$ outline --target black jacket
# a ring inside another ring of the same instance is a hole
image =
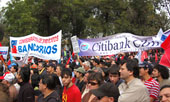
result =
[[[45,98],[44,99],[44,95],[42,94],[38,97],[37,102],[61,102],[61,100],[57,92],[55,91],[52,92],[52,93]]]
[[[20,90],[18,95],[17,102],[34,102],[35,101],[34,92],[34,91],[31,84],[27,83],[19,83],[20,85]]]

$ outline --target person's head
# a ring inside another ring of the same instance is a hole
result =
[[[142,77],[146,76],[147,75],[151,75],[153,70],[152,66],[148,63],[146,62],[142,62],[144,63],[140,63],[139,66],[139,76]]]
[[[100,61],[99,60],[95,58],[94,60],[93,58],[93,66],[96,66],[100,64]]]
[[[64,68],[61,74],[63,85],[63,86],[67,87],[71,84],[69,83],[72,83],[72,73],[71,69],[67,68]]]
[[[19,68],[17,75],[17,78],[19,82],[26,82],[24,83],[29,82],[30,76],[30,70],[29,66],[26,66]]]
[[[84,63],[83,61],[83,66],[85,71],[86,71],[90,70],[91,66],[89,61],[85,61]]]
[[[94,71],[90,70],[86,72],[84,76],[84,79],[83,79],[85,83],[88,83],[88,76],[92,73],[94,73]]]
[[[160,90],[159,96],[160,102],[170,102],[170,85],[164,85]]]
[[[10,72],[14,73],[18,71],[18,65],[16,63],[12,63],[12,64],[8,66],[8,67],[10,71]]]
[[[63,69],[61,65],[57,65],[56,68],[56,72],[58,76],[61,76],[62,69]]]
[[[153,74],[153,77],[159,78],[157,77],[162,77],[162,79],[168,79],[169,77],[169,72],[168,68],[162,65],[158,64],[154,66],[152,74]]]
[[[13,84],[13,82],[15,78],[14,74],[6,72],[4,76],[3,77],[2,83],[8,85],[6,86],[11,86],[9,85]]]
[[[44,62],[39,62],[38,65],[38,70],[42,70],[45,66]]]
[[[54,71],[55,73],[56,67],[54,64],[50,63],[47,67],[47,73],[52,74]]]
[[[120,78],[119,67],[118,65],[112,65],[112,66],[109,70],[109,78],[110,82],[114,83],[115,85],[117,83]]]
[[[74,70],[77,72],[75,73],[77,78],[80,79],[78,78],[83,78],[85,73],[85,72],[84,68],[80,67]]]
[[[40,77],[38,73],[38,69],[30,69],[34,72],[33,73],[31,77],[31,83],[33,87],[33,88],[37,86],[38,86],[40,79]]]
[[[126,81],[131,81],[128,79],[131,79],[133,77],[138,77],[139,75],[139,71],[137,62],[134,60],[131,59],[127,60],[125,62],[125,60],[121,62],[120,71],[119,69],[120,74],[120,78],[124,79]]]
[[[12,102],[10,97],[8,96],[10,96],[9,91],[9,87],[6,85],[2,83],[0,83],[0,102]]]
[[[93,94],[98,98],[99,102],[117,102],[118,100],[118,98],[120,95],[118,88],[112,83],[106,83],[102,84],[99,88],[89,91]]]
[[[56,78],[54,74],[46,74],[48,75],[44,76],[40,79],[39,86],[39,90],[43,93],[44,93],[48,90],[55,90],[56,86]]]
[[[88,84],[90,91],[91,89],[95,89],[98,88],[102,83],[103,85],[104,79],[101,73],[97,72],[93,73],[91,73],[88,77]]]

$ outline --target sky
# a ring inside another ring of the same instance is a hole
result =
[[[0,8],[5,7],[7,2],[11,0],[0,0]]]

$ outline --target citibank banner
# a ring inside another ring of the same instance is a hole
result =
[[[162,42],[158,40],[153,40],[153,37],[155,36],[138,36],[128,33],[120,33],[122,34],[118,34],[111,36],[109,36],[101,38],[95,39],[79,39],[78,41],[80,50],[79,55],[82,56],[100,56],[107,55],[116,54],[120,52],[135,52],[141,50],[147,50],[157,48],[159,48]]]
[[[51,60],[55,60],[60,59],[61,55],[61,31],[59,31],[59,32],[51,36],[45,37],[40,36],[35,34],[27,35],[29,36],[19,37],[10,37],[10,43],[11,51],[13,56],[25,56],[29,51],[29,56],[33,56],[43,59]]]

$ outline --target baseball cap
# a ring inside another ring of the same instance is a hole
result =
[[[11,83],[15,78],[14,74],[10,73],[11,72],[7,72],[1,77],[0,78],[1,79],[5,80]]]
[[[85,72],[84,68],[80,67],[74,70],[78,72],[79,72],[84,74]]]
[[[152,69],[152,65],[147,62],[141,62],[143,63],[139,63],[138,66],[140,68],[148,68]]]
[[[13,66],[17,66],[17,64],[15,63],[13,63],[9,65],[8,68],[9,69]]]
[[[90,92],[95,95],[98,99],[104,97],[104,96],[111,97],[112,97],[116,100],[118,100],[118,98],[120,94],[118,88],[112,83],[106,83],[102,84],[98,89],[91,90]]]

